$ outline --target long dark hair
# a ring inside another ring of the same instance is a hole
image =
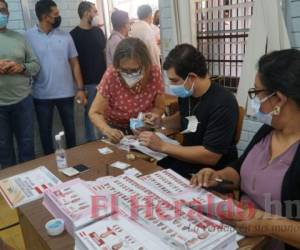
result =
[[[289,98],[295,101],[300,108],[300,51],[295,49],[285,49],[287,50],[276,51],[272,52],[261,57],[258,63],[258,73],[261,81],[265,88],[271,93],[279,91]]]

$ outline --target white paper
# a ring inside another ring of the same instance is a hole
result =
[[[170,144],[176,145],[180,145],[180,143],[176,140],[174,140],[168,137],[162,133],[158,132],[154,133],[163,141]]]
[[[166,157],[168,155],[158,152],[154,151],[145,146],[141,145],[139,141],[130,137],[124,137],[121,141],[117,146],[121,149],[125,149],[129,148],[134,149],[157,160],[160,160]]]
[[[103,155],[107,155],[113,153],[113,152],[110,148],[106,147],[102,148],[100,148],[99,147],[98,152]]]
[[[113,163],[109,166],[123,170],[128,169],[126,168],[130,167],[130,164],[129,164],[122,162],[118,161]]]
[[[197,129],[199,122],[196,116],[187,116],[189,117],[184,117],[188,120],[188,124],[186,130],[182,131],[181,134],[191,133],[195,133],[197,130]]]
[[[62,182],[45,167],[42,166],[35,169],[4,179],[0,181],[0,191],[2,195],[5,199],[11,208],[16,208],[20,206],[41,198],[42,198],[43,194],[45,190],[54,186]]]
[[[135,168],[131,168],[126,170],[125,169],[124,174],[131,176],[133,176],[138,177],[142,175],[142,173],[138,170]]]

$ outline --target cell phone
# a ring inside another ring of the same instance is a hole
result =
[[[88,171],[90,169],[88,167],[82,164],[77,165],[72,167],[81,173]]]

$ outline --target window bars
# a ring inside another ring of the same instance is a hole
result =
[[[218,78],[220,83],[227,88],[234,92],[237,91],[238,84],[245,52],[246,42],[248,36],[251,23],[251,19],[253,12],[253,0],[194,0],[196,9],[197,39],[198,48],[203,54],[207,58],[207,62],[210,74],[214,78]]]

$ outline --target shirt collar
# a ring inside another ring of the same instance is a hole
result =
[[[122,40],[123,38],[124,40],[125,36],[121,34],[121,33],[115,30],[114,29],[111,33],[111,34],[110,38],[111,37],[115,35],[119,36]]]
[[[38,24],[37,24],[34,26],[36,31],[39,33],[45,34],[48,35],[52,34],[58,29],[54,29],[47,34],[42,30],[40,28]]]

